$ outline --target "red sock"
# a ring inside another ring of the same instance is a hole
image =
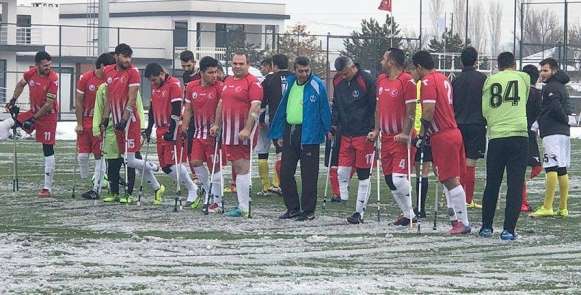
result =
[[[466,166],[466,168],[465,173],[463,177],[461,177],[461,182],[464,188],[466,195],[466,203],[470,204],[473,200],[474,193],[475,179],[475,167]]]
[[[330,174],[329,176],[332,193],[334,196],[338,196],[340,195],[338,177],[338,172],[337,174],[338,167],[336,166],[332,166],[330,170]]]

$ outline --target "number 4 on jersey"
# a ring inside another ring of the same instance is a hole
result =
[[[490,106],[493,108],[501,107],[499,106],[505,101],[513,102],[512,103],[513,106],[518,106],[520,99],[518,88],[518,81],[514,80],[508,82],[506,90],[503,93],[503,86],[499,83],[495,83],[491,85],[490,92],[491,90]]]

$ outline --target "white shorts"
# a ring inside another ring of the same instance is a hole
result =
[[[273,142],[269,139],[268,135],[269,131],[269,127],[268,126],[264,127],[259,127],[257,128],[257,132],[259,132],[258,139],[257,143],[255,147],[255,152],[258,154],[268,154],[270,150],[271,142]]]
[[[565,135],[552,135],[544,137],[542,140],[544,154],[543,157],[543,168],[556,167],[561,167],[561,168],[570,166],[570,137]]]

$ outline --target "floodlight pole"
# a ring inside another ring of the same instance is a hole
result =
[[[99,0],[98,26],[98,53],[101,54],[109,52],[109,0]]]

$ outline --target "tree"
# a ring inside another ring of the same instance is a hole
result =
[[[559,24],[559,18],[553,11],[547,8],[540,10],[532,8],[526,10],[524,17],[524,21],[522,41],[524,43],[522,55],[527,56],[553,47],[558,43],[562,41],[563,31]]]
[[[478,1],[473,1],[470,6],[469,27],[469,36],[471,36],[471,40],[474,47],[480,52],[485,52],[486,47],[485,28],[484,17],[482,13],[482,2]]]
[[[311,61],[311,68],[314,73],[321,77],[325,77],[326,73],[326,54],[320,41],[308,31],[306,25],[298,24],[289,29],[283,34],[279,36],[277,44],[277,53],[286,54],[291,62],[299,55],[308,57]]]
[[[465,36],[466,24],[466,0],[454,0],[453,4],[454,4],[453,8],[454,14],[454,32],[458,33],[459,35],[463,37]]]
[[[397,23],[392,23],[392,18],[386,17],[385,22],[381,24],[376,20],[372,18],[362,20],[360,31],[352,31],[350,38],[343,40],[344,48],[341,52],[341,54],[349,57],[360,64],[362,68],[370,70],[373,74],[377,74],[381,69],[379,61],[383,55],[389,48],[393,47],[402,48],[402,39],[400,36],[400,29]]]
[[[428,46],[428,51],[435,53],[460,53],[467,46],[472,45],[469,38],[467,44],[464,44],[464,39],[457,33],[453,33],[452,31],[448,31],[443,33],[440,41],[435,37],[430,40]],[[436,66],[439,66],[444,69],[452,69],[452,62],[454,62],[454,67],[459,68],[461,64],[460,59],[457,55],[453,58],[452,55],[445,55],[436,58]]]
[[[444,1],[442,0],[431,0],[430,2],[429,0],[431,14],[429,14],[431,21],[432,24],[434,24],[434,28],[433,26],[434,31],[433,35],[437,37],[438,36],[442,33],[439,29],[438,23],[440,19],[444,12]]]
[[[488,20],[489,38],[491,47],[490,48],[490,52],[492,56],[496,56],[499,52],[500,48],[500,43],[502,39],[502,4],[498,1],[493,1],[489,3],[488,12]]]

